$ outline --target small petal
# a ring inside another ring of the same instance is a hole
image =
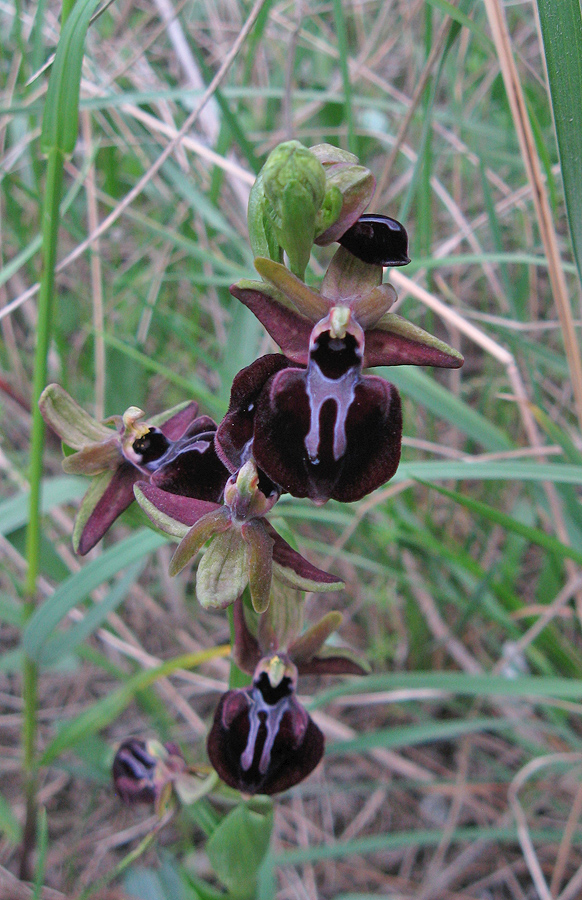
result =
[[[393,313],[386,313],[374,329],[366,332],[366,341],[363,366],[368,367],[383,365],[418,365],[451,368],[458,368],[464,364],[463,356],[456,350],[425,331]]]
[[[382,215],[368,214],[362,216],[337,240],[356,257],[369,264],[393,267],[407,265],[410,261],[408,254],[408,235],[403,225],[395,219]]]
[[[116,519],[130,506],[134,499],[133,486],[140,476],[139,472],[127,462],[123,462],[115,472],[91,512],[87,517],[78,541],[78,545],[75,549],[78,554],[85,555],[98,543]]]
[[[310,661],[322,648],[325,642],[341,625],[343,618],[342,614],[336,611],[330,611],[318,622],[309,628],[292,643],[288,652],[293,661],[298,668],[305,663]]]
[[[359,654],[347,648],[333,647],[324,647],[310,660],[298,665],[299,672],[304,675],[364,675],[370,673],[370,668],[366,661]]]
[[[261,276],[272,284],[291,301],[299,313],[315,323],[328,314],[330,304],[322,297],[320,293],[310,288],[300,279],[291,272],[284,266],[272,260],[259,257],[255,259],[255,267]]]
[[[66,444],[74,449],[80,449],[88,443],[105,441],[112,437],[112,430],[89,416],[70,396],[59,384],[51,384],[44,389],[39,400],[39,407],[44,419]]]
[[[367,264],[356,258],[341,246],[334,255],[329,265],[321,285],[321,291],[330,305],[346,305],[353,306],[353,300],[363,296],[381,285],[383,271],[381,266],[375,266]]]

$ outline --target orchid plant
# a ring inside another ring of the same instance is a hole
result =
[[[397,470],[401,453],[402,411],[398,389],[383,378],[366,372],[376,366],[412,365],[457,368],[464,362],[459,352],[389,310],[397,297],[391,284],[383,281],[384,269],[409,263],[406,228],[390,217],[365,212],[374,197],[374,176],[351,154],[325,144],[309,149],[292,140],[273,149],[252,189],[249,204],[249,235],[259,279],[239,281],[230,292],[256,315],[281,351],[262,356],[234,377],[227,414],[218,425],[191,402],[151,418],[134,406],[103,423],[93,420],[58,384],[47,387],[39,401],[43,417],[65,443],[64,471],[94,477],[78,513],[72,541],[78,554],[88,553],[135,499],[153,525],[179,541],[169,567],[172,575],[198,560],[196,576],[197,599],[205,608],[231,608],[234,625],[233,661],[253,679],[248,687],[232,687],[219,701],[206,745],[210,762],[225,784],[245,794],[277,794],[300,782],[317,766],[324,753],[324,736],[296,697],[300,674],[357,674],[366,671],[365,664],[347,649],[329,648],[326,642],[342,621],[339,613],[329,613],[309,629],[303,630],[305,592],[339,590],[343,582],[304,559],[277,532],[267,518],[284,492],[322,505],[329,500],[356,502],[388,481]],[[123,801],[168,802],[178,783],[192,777],[177,747],[132,739],[118,748],[113,771],[116,788]],[[305,282],[312,247],[340,243],[318,288]]]

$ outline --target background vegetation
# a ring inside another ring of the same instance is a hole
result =
[[[374,674],[356,681],[302,680],[301,688],[329,742],[324,763],[310,779],[275,802],[274,838],[256,890],[261,898],[415,898],[419,900],[574,900],[581,892],[582,617],[582,371],[578,344],[580,232],[580,9],[577,1],[547,2],[531,3],[494,0],[334,0],[330,2],[117,0],[88,25],[97,3],[40,3],[1,3],[0,232],[1,569],[0,574],[0,897],[57,899],[93,890],[100,876],[117,873],[108,897],[160,900],[201,898],[200,878],[214,878],[204,847],[225,811],[225,798],[194,804],[164,828],[138,861],[128,857],[156,825],[148,809],[123,809],[111,790],[109,771],[114,743],[134,733],[178,740],[192,762],[203,762],[207,722],[229,675],[224,657],[158,677],[145,674],[165,660],[223,645],[229,638],[225,614],[204,612],[195,602],[191,572],[167,579],[170,548],[131,511],[99,550],[81,562],[72,555],[70,537],[75,506],[87,483],[61,474],[59,442],[43,434],[30,401],[47,380],[58,381],[99,418],[138,404],[152,414],[190,397],[215,418],[225,413],[233,374],[272,347],[259,322],[228,294],[228,284],[253,272],[246,232],[247,192],[268,151],[281,140],[326,141],[355,151],[378,178],[372,210],[399,217],[410,231],[412,264],[390,276],[399,293],[399,312],[463,350],[467,362],[459,373],[401,368],[382,372],[402,391],[405,413],[404,461],[392,483],[356,505],[318,507],[284,498],[277,507],[277,529],[299,537],[300,550],[347,582],[340,597],[313,598],[311,610],[343,609],[342,637],[370,661]],[[17,882],[20,843],[37,794],[41,806],[38,853],[30,860],[34,891]],[[54,62],[51,92],[46,91],[62,15],[77,24]],[[564,175],[562,182],[546,75],[546,55]],[[322,275],[331,250],[322,250],[312,264],[312,278]],[[43,462],[42,517],[34,500]],[[230,896],[250,894],[240,878]]]

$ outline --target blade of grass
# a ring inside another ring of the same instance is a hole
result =
[[[46,643],[54,630],[71,609],[86,598],[92,590],[102,584],[122,569],[133,564],[169,541],[169,537],[143,528],[121,542],[116,544],[73,574],[57,588],[52,596],[38,609],[28,621],[23,633],[22,646],[29,658],[39,664]]]
[[[582,15],[579,0],[562,0],[558,3],[547,0],[536,0],[541,28],[550,95],[559,152],[567,213],[575,259],[579,278],[582,284],[582,218],[580,214],[582,207],[582,149],[580,138],[582,131],[582,108],[579,100],[582,95]]]

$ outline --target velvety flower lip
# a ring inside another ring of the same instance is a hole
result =
[[[235,473],[252,456],[252,444],[256,406],[260,395],[268,379],[279,371],[292,366],[292,362],[282,355],[277,353],[263,356],[239,372],[233,380],[228,411],[218,427],[215,438],[215,448],[219,457],[230,472]]]
[[[207,748],[210,761],[222,780],[231,787],[248,794],[275,794],[291,788],[309,775],[321,760],[324,749],[324,736],[295,696],[296,670],[289,660],[276,654],[258,663],[252,687],[228,691],[220,700],[208,738]]]

